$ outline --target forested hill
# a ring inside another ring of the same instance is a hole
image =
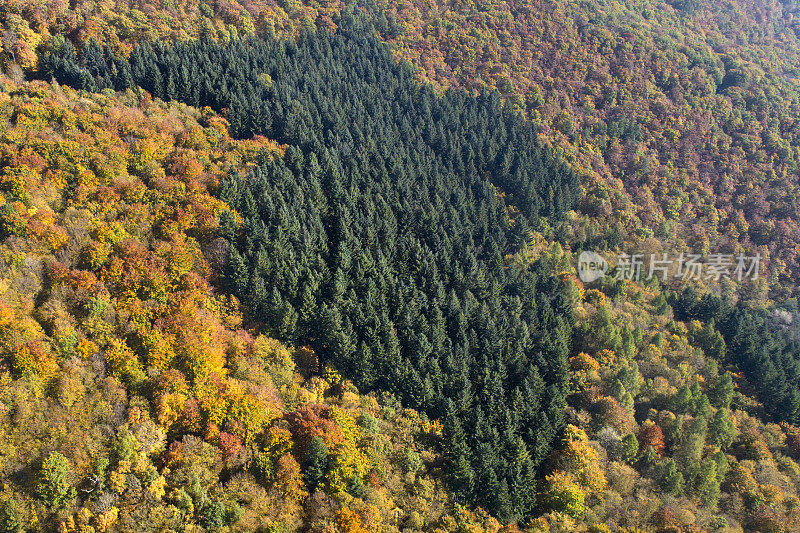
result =
[[[800,48],[793,4],[773,2],[534,0],[404,2],[123,0],[55,2],[0,0],[0,412],[0,531],[266,531],[270,533],[460,532],[485,533],[793,532],[800,530],[800,331],[797,192]],[[618,253],[762,255],[760,277],[630,279],[618,265]],[[605,277],[584,285],[575,262],[583,250],[599,250],[612,264]]]
[[[602,240],[674,248],[684,244],[702,250],[760,249],[772,274],[783,283],[769,287],[781,298],[791,294],[800,269],[797,260],[800,232],[797,221],[798,121],[800,110],[797,82],[800,61],[797,8],[794,2],[736,0],[724,4],[713,0],[620,2],[588,1],[503,0],[487,3],[443,0],[436,2],[264,2],[125,1],[56,3],[34,0],[6,1],[4,57],[25,68],[36,69],[37,55],[64,37],[78,45],[95,40],[126,56],[138,41],[183,41],[200,38],[228,39],[248,35],[297,35],[311,26],[336,30],[341,13],[355,10],[367,13],[397,59],[406,59],[416,67],[415,75],[443,87],[495,90],[534,122],[543,140],[563,150],[570,161],[586,175],[584,186],[590,192],[579,206],[580,221],[573,229],[574,239],[592,247]]]
[[[233,132],[240,137],[261,133],[289,146],[284,158],[265,163],[251,175],[224,181],[219,196],[244,218],[240,231],[230,218],[221,230],[230,243],[227,284],[266,333],[291,344],[308,344],[365,392],[376,389],[397,393],[403,403],[445,422],[453,486],[462,501],[475,501],[505,522],[529,517],[534,505],[534,473],[548,454],[561,422],[569,380],[567,360],[571,347],[571,314],[547,265],[517,266],[507,258],[529,244],[532,227],[559,221],[580,196],[576,174],[539,144],[531,124],[509,108],[502,108],[497,93],[476,98],[454,90],[441,97],[414,79],[408,66],[395,63],[386,46],[354,21],[344,21],[335,35],[325,31],[304,33],[297,41],[249,39],[228,44],[200,41],[184,45],[134,47],[128,60],[89,44],[76,56],[69,45],[42,58],[42,75],[92,91],[140,85],[158,97],[227,110]]]

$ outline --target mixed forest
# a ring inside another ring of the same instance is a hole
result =
[[[123,90],[136,83],[157,96],[228,109],[232,132],[246,138],[256,131],[289,146],[283,158],[268,160],[249,175],[226,178],[219,187],[219,197],[243,219],[222,221],[220,245],[228,250],[225,283],[269,335],[288,343],[306,345],[354,381],[359,390],[391,391],[405,404],[445,423],[456,490],[465,501],[476,501],[506,521],[529,515],[534,503],[534,472],[547,455],[561,421],[568,382],[571,317],[546,266],[538,263],[522,268],[506,266],[504,257],[528,243],[531,225],[562,218],[579,194],[576,175],[539,145],[531,125],[511,110],[502,108],[497,93],[476,98],[457,92],[440,98],[428,87],[420,86],[406,66],[397,65],[381,42],[340,28],[338,33],[305,34],[297,41],[240,41],[222,46],[206,40],[173,49],[134,48],[129,60],[104,56],[102,48],[86,46],[78,64],[70,47],[41,61],[44,75],[91,90],[105,87]],[[465,428],[475,431],[467,440]]]
[[[800,526],[800,388],[798,150],[800,45],[792,2],[536,2],[261,2],[0,0],[0,345],[0,532],[43,531],[491,532],[796,531]],[[761,254],[762,276],[752,279],[626,279],[615,267],[617,253]],[[576,258],[582,250],[599,250],[613,262],[608,276],[586,285],[577,277]]]

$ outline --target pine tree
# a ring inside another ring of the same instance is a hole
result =
[[[249,269],[243,257],[235,247],[231,246],[229,251],[227,271],[228,271],[227,279],[234,293],[241,296],[246,294],[247,288],[249,284]]]
[[[726,372],[718,377],[709,395],[713,404],[719,408],[729,409],[734,394],[735,388],[730,372]]]
[[[683,465],[687,468],[701,460],[708,430],[708,423],[704,417],[698,417],[692,423],[688,431],[684,437],[683,442],[678,453],[678,455]]]
[[[525,517],[530,516],[535,505],[535,467],[525,444],[521,438],[517,438],[513,452],[511,482],[508,488],[512,498],[512,505],[517,517]]]
[[[732,443],[736,435],[736,429],[730,417],[728,409],[724,408],[718,409],[709,425],[709,435],[712,442],[722,450],[726,450]]]
[[[678,470],[675,461],[671,459],[667,459],[660,467],[659,482],[664,492],[673,495],[679,495],[683,493],[685,483],[683,475]]]
[[[717,474],[717,463],[712,459],[708,459],[696,464],[690,469],[692,481],[692,493],[698,497],[704,507],[711,510],[715,509],[720,496],[720,484]]]
[[[310,441],[304,459],[304,480],[310,492],[316,490],[325,478],[328,470],[328,448],[319,436],[314,436]]]

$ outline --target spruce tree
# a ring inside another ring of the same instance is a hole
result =
[[[303,475],[305,483],[311,492],[317,489],[324,480],[328,470],[328,449],[323,440],[318,436],[314,436],[310,441],[303,462]]]

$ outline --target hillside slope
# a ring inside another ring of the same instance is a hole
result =
[[[667,2],[660,0],[642,3],[501,1],[488,4],[468,2],[393,3],[365,2],[355,9],[366,11],[396,55],[417,65],[419,76],[443,87],[496,88],[537,124],[544,140],[562,148],[583,176],[587,194],[579,212],[586,216],[571,229],[571,239],[590,247],[629,245],[731,252],[760,250],[772,275],[779,281],[770,287],[779,298],[794,295],[800,229],[797,224],[798,72],[800,59],[795,6],[789,2]],[[309,27],[335,28],[340,14],[355,8],[339,2],[260,2],[119,2],[78,2],[72,11],[64,4],[44,7],[32,2],[7,2],[5,56],[32,67],[37,47],[46,49],[50,35],[63,34],[79,44],[94,39],[125,54],[136,41],[158,38],[170,40],[209,36],[223,39],[250,34],[296,34]]]
[[[0,345],[0,530],[445,531],[796,531],[800,523],[800,406],[797,292],[796,41],[791,5],[620,3],[366,4],[77,2],[73,6],[5,2],[3,53],[10,78],[2,79],[2,266]],[[576,256],[584,248],[615,251],[762,253],[766,274],[754,282],[601,280],[585,287],[575,275]],[[501,91],[476,96],[445,87]]]

